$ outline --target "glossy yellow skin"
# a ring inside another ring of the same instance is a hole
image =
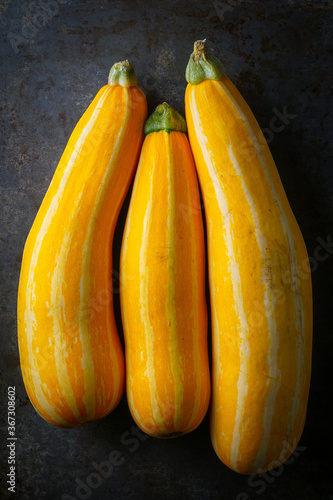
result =
[[[71,427],[105,416],[116,407],[123,393],[125,379],[124,358],[114,319],[112,289],[112,241],[118,214],[136,168],[143,137],[143,127],[147,111],[146,100],[140,88],[105,85],[99,92],[74,129],[26,241],[21,270],[18,297],[18,333],[21,368],[26,389],[32,403],[39,414],[50,423],[62,427]]]
[[[210,395],[210,379],[207,346],[207,311],[205,297],[205,256],[203,226],[200,210],[198,187],[193,159],[185,133],[160,131],[150,133],[144,141],[125,227],[121,252],[121,306],[126,348],[126,377],[128,404],[132,415],[138,426],[149,435],[160,438],[172,437],[192,431],[200,424],[207,411]]]
[[[213,446],[218,456],[228,466],[239,473],[252,474],[274,468],[289,457],[299,441],[303,429],[306,413],[311,371],[312,321],[312,299],[310,271],[306,249],[302,236],[289,204],[271,154],[251,111],[240,94],[227,76],[223,76],[220,81],[207,80],[197,85],[188,85],[185,98],[186,116],[190,141],[203,194],[207,226],[209,277],[211,301],[213,362],[212,379],[211,434]]]

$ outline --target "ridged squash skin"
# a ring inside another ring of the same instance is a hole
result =
[[[18,293],[18,335],[21,367],[25,386],[30,399],[38,413],[50,423],[60,427],[72,427],[105,416],[115,408],[123,394],[125,378],[124,358],[114,318],[112,288],[112,244],[114,231],[119,211],[134,174],[143,140],[143,126],[146,118],[147,108],[145,96],[138,87],[107,84],[100,90],[74,129],[58,165],[25,244]]]
[[[209,282],[211,302],[213,363],[212,374],[211,438],[218,457],[232,470],[245,474],[253,474],[272,469],[288,459],[301,437],[306,415],[311,368],[312,324],[312,298],[310,268],[306,249],[301,233],[289,204],[270,151],[251,110],[228,77],[224,74],[219,80],[207,79],[197,84],[188,83],[185,99],[186,117],[190,142],[196,165],[203,197],[207,227]]]
[[[127,398],[132,416],[141,430],[154,437],[167,438],[190,432],[198,426],[206,414],[210,397],[210,378],[207,345],[207,310],[205,296],[205,255],[203,225],[200,209],[197,178],[188,140],[184,132],[175,131],[167,132],[162,130],[148,134],[144,142],[136,175],[122,242],[120,269],[121,290],[120,294],[125,343]]]

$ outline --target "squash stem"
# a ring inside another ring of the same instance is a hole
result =
[[[211,54],[205,45],[206,40],[199,40],[194,43],[194,50],[190,57],[186,70],[186,74],[185,74],[187,82],[196,85],[207,79],[218,80],[225,74],[225,70],[224,66],[220,60]]]
[[[112,86],[120,85],[124,87],[128,87],[137,86],[137,78],[133,68],[129,61],[125,60],[126,61],[121,61],[113,65],[110,71],[108,80],[108,84]]]
[[[178,112],[165,102],[164,103],[156,107],[155,111],[151,115],[146,122],[144,128],[144,132],[146,135],[153,132],[164,131],[168,133],[175,131],[186,133],[187,129],[185,120]]]

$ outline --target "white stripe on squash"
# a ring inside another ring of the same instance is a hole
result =
[[[75,146],[72,154],[69,160],[55,196],[52,199],[40,228],[33,251],[29,271],[27,283],[26,298],[27,303],[24,316],[26,328],[25,328],[28,352],[28,361],[27,366],[31,367],[35,366],[35,362],[32,347],[34,332],[34,323],[37,327],[35,317],[33,311],[33,305],[35,301],[34,288],[34,274],[43,240],[52,222],[52,220],[57,211],[58,205],[76,161],[80,153],[83,144],[93,127],[102,105],[106,97],[110,90],[108,87],[101,97],[89,121],[83,130]],[[35,396],[39,404],[50,416],[54,421],[62,425],[68,425],[68,423],[59,417],[52,405],[49,404],[44,394],[43,387],[45,391],[45,384],[42,383],[37,367],[33,371],[31,379]],[[55,337],[52,341],[56,346]]]
[[[246,396],[248,391],[248,386],[246,374],[248,361],[250,356],[250,347],[248,338],[249,330],[247,319],[245,314],[241,289],[241,280],[238,262],[237,264],[233,244],[233,236],[231,226],[232,222],[227,200],[221,187],[218,176],[216,173],[216,167],[208,153],[209,148],[207,139],[202,132],[198,118],[199,114],[196,103],[194,98],[192,102],[195,111],[193,114],[193,119],[196,124],[196,130],[199,142],[204,145],[202,151],[215,192],[215,196],[220,210],[221,218],[221,225],[225,241],[228,259],[228,272],[231,278],[234,301],[234,306],[240,325],[240,374],[237,385],[238,396],[237,399],[237,406],[231,453],[231,461],[236,463],[238,452],[238,448],[241,437],[241,432],[240,428],[245,407]],[[215,366],[216,371],[213,375],[215,380],[218,380],[219,374],[218,367]],[[219,330],[215,330],[214,341],[219,334]],[[216,292],[213,288],[212,295]]]
[[[175,232],[176,226],[175,222],[176,214],[175,185],[174,170],[175,167],[173,163],[172,143],[169,134],[165,134],[166,148],[168,151],[168,206],[169,208],[167,222],[167,226],[168,242],[167,246],[168,282],[167,291],[168,295],[167,300],[167,308],[168,324],[172,323],[169,329],[170,338],[169,343],[169,351],[171,371],[174,379],[175,394],[174,407],[169,409],[174,412],[174,428],[176,432],[179,429],[182,416],[183,390],[183,385],[181,379],[181,362],[178,344],[178,329],[176,312],[175,293],[175,282],[174,269],[176,269],[176,261],[177,257],[174,251],[175,245]]]
[[[267,356],[268,360],[268,377],[275,380],[274,385],[272,382],[265,406],[264,417],[264,433],[260,448],[258,455],[262,461],[262,465],[266,460],[266,451],[271,424],[274,412],[274,406],[276,395],[280,385],[281,373],[277,366],[277,354],[279,346],[279,335],[276,328],[276,323],[274,315],[275,296],[269,284],[265,275],[265,270],[263,270],[262,282],[265,284],[264,297],[265,316],[268,323],[268,331],[270,346]],[[228,149],[230,159],[235,169],[236,173],[240,178],[245,197],[249,205],[254,224],[256,237],[260,251],[262,260],[265,262],[267,256],[266,245],[266,240],[260,228],[260,224],[254,201],[245,183],[242,171],[234,155],[231,143]],[[238,445],[234,456],[238,457]],[[232,465],[236,468],[237,458]],[[236,426],[241,423],[236,421]],[[235,445],[232,442],[232,447]]]
[[[65,236],[60,252],[56,258],[56,264],[51,281],[51,293],[49,310],[48,315],[52,316],[53,324],[53,330],[54,356],[58,381],[61,388],[66,397],[67,402],[71,409],[77,421],[80,421],[80,414],[74,392],[71,386],[66,365],[66,361],[65,357],[66,347],[64,340],[61,335],[62,330],[61,309],[64,309],[64,300],[62,292],[65,272],[65,265],[73,236],[73,233],[68,231]],[[78,206],[81,196],[75,201],[76,211],[73,211],[71,219],[75,218],[79,208]],[[49,338],[52,344],[52,337]]]
[[[146,264],[147,250],[149,242],[150,227],[152,222],[152,212],[154,195],[153,188],[153,183],[154,173],[156,166],[155,160],[153,160],[153,166],[151,174],[150,192],[150,196],[143,222],[143,229],[142,244],[140,250],[140,298],[139,302],[141,306],[140,310],[142,323],[144,327],[146,343],[147,361],[147,368],[145,374],[149,381],[150,403],[153,418],[156,423],[162,422],[162,417],[158,407],[153,403],[156,399],[155,395],[157,391],[156,382],[154,362],[154,347],[155,337],[154,330],[150,322],[149,312],[146,306],[148,304],[149,274]],[[141,424],[143,428],[147,430],[144,424],[141,420],[138,412],[136,412],[137,419]],[[128,235],[132,231],[129,224]],[[129,212],[128,218],[131,222],[131,215]],[[141,174],[139,169],[136,176]],[[133,403],[132,408],[136,411]],[[133,193],[133,197],[137,193]]]
[[[266,160],[262,152],[248,119],[244,114],[239,106],[229,91],[221,84],[219,86],[227,96],[241,118],[245,124],[263,168],[264,172],[272,194],[279,210],[282,227],[286,237],[289,249],[290,266],[292,275],[297,281],[294,290],[294,301],[296,312],[296,332],[303,332],[304,326],[304,314],[301,300],[296,290],[300,289],[299,278],[297,272],[297,266],[294,241],[287,217],[283,209],[281,201],[277,193],[267,165]],[[297,372],[297,380],[293,402],[289,427],[289,432],[291,432],[294,426],[299,405],[303,363],[304,359],[303,354],[303,342],[298,342]],[[262,444],[257,456],[255,463],[257,467],[264,463],[264,454],[267,448],[268,440],[263,439]],[[274,412],[269,410],[268,405],[266,405],[265,418],[265,435],[268,436]],[[271,391],[276,392],[273,385]]]
[[[90,395],[95,393],[95,383],[94,368],[91,354],[92,352],[89,329],[86,319],[87,300],[90,292],[90,274],[91,252],[94,241],[93,235],[101,205],[105,197],[105,192],[109,184],[110,176],[112,175],[119,151],[119,147],[124,136],[131,111],[130,95],[128,89],[124,87],[124,92],[127,99],[126,111],[123,124],[120,128],[111,157],[111,158],[102,180],[90,220],[84,245],[82,253],[82,272],[80,286],[80,296],[79,325],[80,338],[82,346],[82,366],[84,377],[85,394],[83,398],[87,413],[87,419],[90,420],[94,418],[95,410],[95,397],[91,398]],[[115,367],[119,367],[114,354],[111,349],[110,354],[111,363]],[[110,407],[112,407],[118,395],[117,391],[114,391]],[[107,321],[107,328],[110,339],[110,321]],[[109,308],[106,308],[108,316],[110,314]],[[119,379],[120,374],[118,370]]]

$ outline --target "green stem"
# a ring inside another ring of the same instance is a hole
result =
[[[205,40],[199,40],[194,43],[194,50],[190,57],[186,70],[186,81],[194,85],[198,84],[203,81],[208,79],[215,80],[219,80],[225,73],[224,66],[219,59],[212,55],[205,46]]]
[[[108,84],[112,86],[120,85],[124,87],[128,87],[137,86],[137,78],[135,74],[134,70],[132,66],[127,59],[126,60],[114,64],[110,71],[108,80]]]
[[[175,131],[186,133],[187,129],[185,120],[178,112],[165,102],[164,103],[156,107],[155,111],[151,115],[146,122],[144,128],[144,132],[147,136],[150,133],[164,130],[168,133]]]

